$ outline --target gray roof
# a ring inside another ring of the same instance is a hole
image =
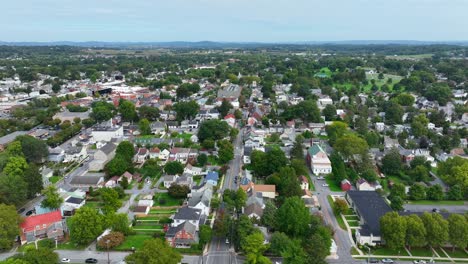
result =
[[[98,184],[101,179],[102,177],[103,179],[103,175],[92,175],[90,176],[78,176],[74,177],[70,183],[71,184],[77,184],[90,185],[94,185]]]
[[[69,197],[65,202],[67,203],[80,204],[82,203],[84,199],[75,197]]]
[[[197,209],[188,207],[181,207],[174,216],[174,219],[185,220],[199,220],[201,216],[201,209]]]
[[[116,149],[116,145],[113,143],[110,142],[108,143],[99,149],[101,151],[108,155],[109,154],[111,153]]]
[[[174,238],[176,239],[175,243],[198,243],[198,235],[196,229],[197,227],[193,224],[187,221],[175,227],[171,226],[166,233],[166,237],[174,237],[179,231],[184,230],[188,233],[193,235],[195,239],[186,240],[188,239],[182,239]]]
[[[244,213],[244,214],[249,215],[253,213],[260,217],[263,215],[263,210],[261,206],[256,203],[253,203],[245,208]]]
[[[201,202],[206,206],[209,206],[212,198],[212,189],[210,188],[206,189],[204,190],[206,191],[192,193],[192,197],[188,200],[188,206],[195,206]]]

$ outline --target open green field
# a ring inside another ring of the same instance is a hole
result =
[[[326,177],[325,178],[326,183],[330,186],[328,187],[331,191],[335,192],[339,192],[343,191],[341,189],[331,177],[328,176]]]
[[[433,252],[428,248],[411,248],[411,250],[410,251],[413,256],[422,256],[429,257],[433,256]]]
[[[420,200],[418,201],[408,201],[409,204],[420,205],[458,205],[464,205],[464,201],[459,201],[443,200],[439,201],[427,200]]]

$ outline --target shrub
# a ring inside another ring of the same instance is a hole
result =
[[[97,244],[99,248],[104,249],[110,249],[118,246],[122,244],[125,238],[124,234],[120,232],[112,232],[104,236],[99,240]],[[109,241],[108,243],[106,242]]]

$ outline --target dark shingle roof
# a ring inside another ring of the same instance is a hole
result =
[[[375,236],[380,236],[380,218],[387,213],[393,211],[390,207],[378,193],[374,191],[353,191],[348,191],[346,195],[352,200],[355,206],[354,206],[365,223],[362,227],[362,232],[360,231],[361,234],[371,233]]]
[[[174,215],[174,219],[189,220],[199,220],[200,218],[201,213],[201,209],[198,209],[186,207],[183,207],[178,210],[178,212]]]
[[[82,203],[84,199],[75,197],[70,197],[64,202],[76,204],[81,204],[81,201]]]

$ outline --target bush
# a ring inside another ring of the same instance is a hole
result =
[[[171,219],[167,217],[163,217],[165,218],[161,218],[159,221],[160,224],[168,224],[172,223],[172,219]]]
[[[124,234],[120,232],[112,232],[104,236],[99,240],[97,244],[99,248],[104,249],[110,249],[118,246],[122,244],[125,238]],[[109,241],[108,243],[106,242]]]
[[[345,200],[336,198],[334,203],[333,210],[334,210],[336,214],[341,214],[347,211],[348,209],[348,205],[346,201]]]

